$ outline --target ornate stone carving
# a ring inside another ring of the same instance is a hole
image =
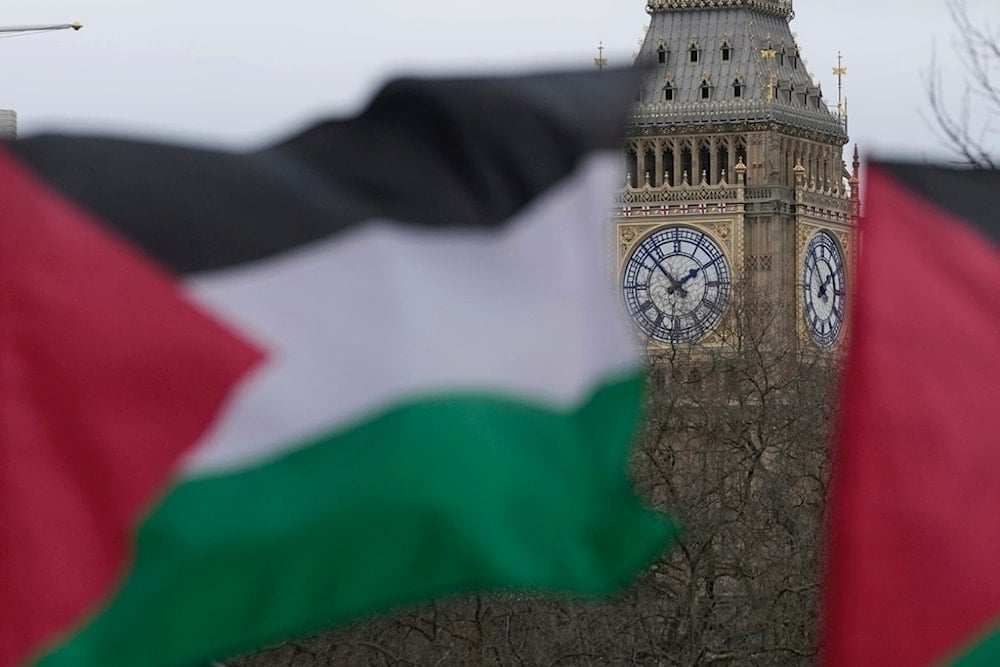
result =
[[[794,13],[792,0],[649,0],[647,4],[647,11],[651,13],[662,11],[693,9],[717,9],[747,7],[779,16],[788,20],[793,19]]]
[[[731,248],[732,230],[732,224],[728,222],[716,222],[705,225],[718,239]]]
[[[770,271],[773,267],[773,255],[769,254],[763,254],[759,255],[750,255],[746,257],[745,264],[746,271]]]
[[[737,189],[730,186],[710,186],[694,187],[666,188],[629,188],[617,195],[617,202],[623,205],[636,204],[655,204],[679,202],[707,202],[732,201],[737,199]]]

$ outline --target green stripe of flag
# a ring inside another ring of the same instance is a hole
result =
[[[1000,664],[1000,627],[994,626],[988,635],[978,641],[973,647],[952,663],[956,667],[994,667]]]
[[[210,653],[222,657],[300,633],[444,594],[511,587],[583,594],[604,594],[623,584],[671,542],[675,531],[669,520],[641,506],[625,474],[642,388],[638,374],[604,384],[576,409],[560,412],[509,397],[459,394],[412,400],[346,430],[331,434],[265,465],[236,473],[181,482],[140,528],[135,568],[107,609],[42,663],[50,667],[87,664],[113,666],[186,664]]]

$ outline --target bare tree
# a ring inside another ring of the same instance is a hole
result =
[[[670,350],[652,370],[653,398],[647,436],[637,458],[636,477],[658,505],[673,509],[687,524],[677,547],[658,564],[650,584],[668,604],[661,606],[663,640],[676,664],[808,664],[816,651],[815,623],[819,588],[819,549],[826,484],[827,441],[831,420],[831,395],[838,359],[801,344],[788,328],[787,309],[758,294],[742,293],[714,348]]]
[[[950,150],[960,156],[962,162],[977,168],[997,168],[1000,150],[996,144],[1000,119],[1000,22],[992,23],[985,19],[978,19],[971,14],[966,0],[946,0],[955,30],[954,48],[963,66],[965,77],[961,94],[956,97],[950,94],[935,49],[926,82],[931,116],[930,122]]]
[[[525,595],[476,596],[444,601],[344,628],[226,663],[231,666],[315,667],[332,664],[427,665],[811,665],[817,651],[816,623],[820,574],[820,538],[826,485],[827,439],[831,418],[831,386],[838,359],[799,342],[788,321],[788,308],[754,294],[742,293],[710,345],[674,347],[650,360],[647,421],[632,466],[637,486],[649,501],[679,519],[683,527],[679,543],[615,600],[593,602]]]

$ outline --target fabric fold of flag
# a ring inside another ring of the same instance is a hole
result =
[[[641,358],[606,277],[608,217],[620,167],[616,152],[636,81],[630,71],[392,83],[356,119],[324,123],[276,146],[241,154],[112,138],[44,135],[5,146],[0,156],[0,665],[188,665],[436,596],[479,590],[543,590],[590,595],[612,592],[653,559],[674,537],[671,521],[641,505],[627,477],[627,461],[637,426],[642,390]]]
[[[858,274],[832,486],[825,612],[824,664],[835,665],[1000,665],[1000,485],[996,484],[1000,468],[1000,291],[1000,219],[997,214],[1000,173],[878,162],[869,167],[865,214],[861,222]]]

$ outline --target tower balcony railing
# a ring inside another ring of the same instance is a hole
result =
[[[622,205],[633,205],[735,201],[741,198],[740,188],[735,184],[722,182],[712,185],[704,183],[696,185],[683,184],[678,186],[666,185],[653,185],[646,183],[635,187],[628,185],[618,193],[616,203]]]
[[[795,190],[791,187],[774,185],[750,187],[746,189],[746,199],[753,201],[762,201],[777,200],[794,201]]]
[[[828,181],[823,183],[803,177],[801,184],[797,187],[778,185],[769,185],[749,187],[745,188],[745,198],[746,202],[779,201],[795,202],[809,209],[842,212],[850,210],[850,194],[843,181],[835,182]]]
[[[647,0],[647,12],[652,13],[659,11],[712,9],[729,8],[749,8],[780,16],[790,21],[794,18],[793,0]]]
[[[798,205],[808,211],[831,211],[843,213],[850,213],[853,209],[853,202],[850,195],[846,189],[833,187],[825,188],[803,186],[799,192]]]
[[[653,125],[666,122],[689,122],[693,120],[706,123],[730,120],[749,121],[765,121],[771,119],[770,107],[764,102],[759,100],[716,100],[700,102],[664,102],[642,103],[634,105],[630,122],[635,125]]]
[[[614,205],[618,211],[638,212],[643,216],[670,209],[676,213],[687,214],[733,212],[771,202],[785,202],[786,206],[797,206],[803,213],[840,220],[848,220],[853,210],[853,203],[849,194],[842,184],[820,183],[802,178],[798,186],[770,185],[748,187],[724,181],[714,184],[653,185],[648,182],[638,186],[627,185],[617,193]]]
[[[777,100],[712,100],[695,102],[665,102],[641,103],[633,106],[630,125],[643,127],[650,126],[684,124],[706,125],[728,123],[752,123],[776,121],[829,135],[841,137],[847,142],[846,118],[838,116],[826,108],[816,109],[801,107],[794,103]]]

